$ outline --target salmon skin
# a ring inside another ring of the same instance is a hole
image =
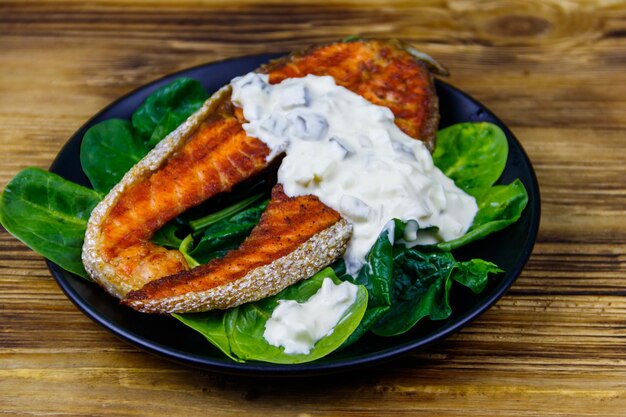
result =
[[[270,149],[260,140],[247,136],[242,126],[245,121],[241,110],[230,102],[231,86],[225,86],[208,99],[200,109],[156,146],[149,154],[134,166],[93,211],[88,224],[83,251],[83,263],[90,276],[111,294],[124,300],[124,304],[141,311],[161,313],[222,309],[267,297],[302,279],[311,275],[341,256],[351,235],[351,226],[335,212],[311,196],[288,198],[278,184],[260,223],[240,248],[227,254],[225,258],[191,269],[179,251],[162,248],[150,242],[151,237],[168,221],[217,194],[230,191],[235,185],[262,172],[270,163]],[[422,140],[432,150],[438,119],[438,103],[431,73],[426,64],[413,56],[404,45],[394,41],[360,41],[340,42],[310,48],[262,66],[257,72],[268,74],[271,83],[311,74],[332,76],[337,84],[363,96],[371,102],[391,108],[397,126],[410,136]]]

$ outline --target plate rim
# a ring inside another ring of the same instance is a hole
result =
[[[522,145],[509,128],[486,106],[468,94],[446,82],[435,78],[436,89],[444,88],[462,96],[492,118],[504,130],[506,135],[517,147],[522,157],[529,168],[530,186],[527,190],[529,197],[525,210],[530,210],[530,223],[526,241],[520,253],[519,260],[511,271],[505,271],[505,276],[491,294],[462,316],[448,321],[423,337],[395,345],[372,354],[359,355],[354,358],[320,364],[315,361],[301,364],[276,364],[257,362],[238,363],[225,356],[219,360],[189,352],[185,352],[143,337],[99,315],[96,309],[90,305],[66,278],[66,274],[75,279],[84,280],[66,271],[46,258],[47,265],[53,277],[63,292],[82,313],[117,337],[143,350],[169,360],[189,366],[230,374],[258,376],[308,376],[348,371],[367,366],[373,366],[402,356],[412,351],[425,348],[462,329],[494,305],[510,288],[517,279],[530,258],[538,235],[541,213],[540,191],[536,174],[531,161]],[[129,98],[142,92],[147,93],[154,91],[159,85],[193,71],[208,68],[215,65],[251,59],[263,59],[267,61],[286,55],[282,53],[262,53],[233,57],[209,62],[172,72],[141,85],[116,99],[97,112],[70,136],[61,148],[48,169],[52,172],[58,171],[59,160],[61,156],[75,140],[83,140],[77,136],[82,135],[100,116]]]

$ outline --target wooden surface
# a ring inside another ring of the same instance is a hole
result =
[[[63,2],[1,2],[0,14],[0,189],[23,166],[47,167],[68,137],[93,114],[117,97],[146,82],[173,71],[214,60],[246,54],[283,51],[352,34],[404,38],[450,67],[450,82],[481,100],[510,126],[533,161],[541,185],[543,210],[539,238],[528,266],[506,296],[472,325],[440,344],[384,366],[338,376],[297,380],[265,380],[227,376],[191,369],[163,360],[123,343],[81,314],[63,295],[46,268],[43,259],[0,230],[0,415],[21,416],[64,415],[239,416],[407,415],[442,416],[626,416],[626,54],[626,3],[618,1],[424,1],[420,2],[344,1],[313,4],[231,0],[218,2],[188,1],[173,5],[146,1]]]

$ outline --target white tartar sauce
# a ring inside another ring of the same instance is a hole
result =
[[[284,347],[284,354],[308,354],[318,340],[326,336],[330,335],[348,308],[355,302],[358,287],[348,282],[343,282],[337,286],[330,278],[325,278],[320,289],[303,304],[292,300],[281,300],[266,323],[264,337],[269,344],[278,347]]]
[[[272,150],[269,159],[285,152],[285,156],[278,171],[278,182],[283,184],[285,193],[290,196],[313,194],[353,224],[353,233],[344,256],[349,274],[356,274],[365,262],[365,257],[379,235],[391,219],[414,220],[417,227],[408,227],[404,240],[412,244],[427,244],[450,240],[462,236],[469,228],[477,211],[475,199],[461,190],[434,165],[430,153],[423,143],[408,136],[395,125],[394,116],[389,108],[375,105],[347,89],[337,85],[332,77],[311,75],[301,78],[291,78],[274,85],[269,84],[267,74],[249,73],[232,81],[232,101],[242,108],[247,122],[243,126],[248,135],[262,140]]]

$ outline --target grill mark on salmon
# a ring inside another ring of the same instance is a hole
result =
[[[269,165],[269,149],[262,141],[247,136],[241,125],[245,122],[242,110],[230,103],[230,87],[226,86],[216,93],[190,118],[161,142],[127,174],[94,211],[89,222],[83,250],[83,260],[88,273],[109,292],[121,299],[130,293],[124,303],[139,310],[152,312],[195,311],[232,306],[255,297],[254,292],[268,296],[305,277],[302,271],[310,276],[342,254],[351,233],[351,225],[337,216],[324,222],[317,217],[297,210],[290,214],[293,207],[309,208],[318,214],[330,209],[310,196],[289,199],[278,185],[260,224],[240,248],[227,254],[225,258],[191,270],[181,253],[154,245],[149,240],[167,221],[216,194],[230,190],[236,184],[259,173]],[[336,82],[376,104],[389,107],[395,115],[398,127],[411,136],[423,140],[432,150],[438,118],[438,104],[431,75],[425,64],[414,58],[398,43],[381,41],[358,41],[318,46],[272,62],[260,68],[259,72],[267,73],[272,83],[309,74],[334,76]],[[291,232],[300,234],[296,240]]]

